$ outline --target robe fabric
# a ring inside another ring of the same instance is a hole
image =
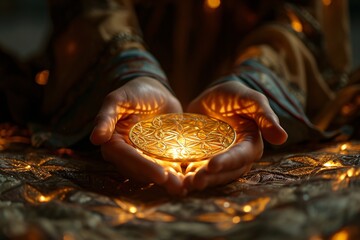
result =
[[[266,95],[273,109],[279,117],[281,123],[289,134],[288,144],[330,137],[325,131],[329,124],[325,124],[319,112],[336,98],[336,92],[346,84],[347,77],[352,69],[347,4],[345,0],[321,1],[245,1],[222,1],[220,6],[212,8],[204,1],[182,0],[145,1],[111,0],[107,1],[93,0],[89,1],[49,0],[49,8],[54,25],[53,33],[45,52],[38,55],[30,63],[20,64],[3,53],[0,60],[5,67],[1,68],[0,90],[2,94],[2,109],[6,109],[0,117],[28,125],[32,132],[32,141],[35,146],[67,147],[75,145],[87,138],[94,124],[94,119],[106,95],[137,76],[148,76],[156,78],[173,91],[185,108],[189,102],[209,86],[224,81],[238,81]],[[144,43],[135,42],[130,50],[116,45],[113,40],[116,35],[124,32],[144,38]],[[42,71],[49,71],[46,85],[35,84],[36,80]],[[115,44],[115,52],[108,49]]]

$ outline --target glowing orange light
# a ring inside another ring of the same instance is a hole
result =
[[[242,219],[238,216],[236,216],[232,218],[232,222],[235,224],[239,223],[241,220]]]
[[[340,182],[344,180],[345,180],[346,176],[347,178],[347,173],[345,173],[341,174],[338,178],[339,183]]]
[[[255,217],[257,215],[247,214],[242,217],[243,221],[246,221],[244,222],[248,221],[252,221]]]
[[[343,165],[339,162],[332,160],[329,161],[323,164],[323,166],[328,167],[342,167]]]
[[[42,195],[38,197],[38,201],[41,202],[47,202],[51,200],[51,197],[46,196]]]
[[[134,214],[135,213],[137,212],[137,208],[133,206],[132,205],[129,209],[129,212]]]
[[[349,233],[345,230],[341,230],[343,231],[340,231],[334,234],[331,238],[331,240],[348,240],[349,238]]]
[[[76,238],[70,233],[65,233],[63,237],[63,240],[73,240]]]
[[[294,30],[298,32],[302,32],[303,31],[303,27],[301,22],[300,20],[294,13],[290,12],[289,11],[288,15],[291,21],[291,26]]]
[[[341,145],[340,149],[341,151],[345,151],[347,148],[347,144],[342,144],[344,145]]]
[[[35,82],[40,85],[46,85],[48,82],[49,75],[49,71],[48,70],[45,70],[38,72],[35,77]]]
[[[345,116],[349,116],[350,115],[354,112],[355,108],[356,107],[352,104],[348,104],[344,105],[341,109],[341,114]]]
[[[325,6],[329,6],[332,2],[332,0],[324,0],[322,1]]]
[[[250,212],[252,209],[253,208],[249,205],[245,205],[243,208],[243,211],[246,212]]]
[[[346,174],[347,174],[348,177],[353,177],[356,173],[355,169],[353,168],[352,168],[348,170]]]
[[[215,9],[219,7],[220,7],[221,3],[221,1],[219,0],[206,0],[206,2],[205,2],[207,7],[211,9]]]

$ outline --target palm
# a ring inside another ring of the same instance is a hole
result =
[[[253,162],[257,160],[262,156],[263,150],[263,145],[262,136],[268,141],[273,144],[281,144],[286,140],[287,136],[286,132],[280,127],[277,117],[270,107],[265,96],[245,86],[239,82],[232,81],[220,84],[212,88],[207,90],[196,99],[189,105],[188,111],[206,114],[225,121],[234,127],[237,133],[237,143],[226,152],[216,156],[210,160],[208,164],[205,168],[201,169],[193,176],[188,176],[185,180],[185,184],[189,188],[202,189],[208,186],[212,186],[226,183],[237,178],[249,170]]]
[[[141,156],[129,143],[128,134],[132,125],[139,121],[159,114],[173,112],[182,112],[180,103],[168,91],[164,86],[154,79],[144,78],[140,78],[131,81],[108,95],[97,117],[97,123],[94,129],[90,140],[95,144],[101,145],[103,155],[105,160],[112,162],[122,174],[132,179],[144,182],[154,182],[164,186],[170,193],[178,194],[181,190],[182,181],[173,174],[169,173],[159,165]]]

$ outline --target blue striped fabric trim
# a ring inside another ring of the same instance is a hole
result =
[[[171,88],[168,82],[166,75],[160,66],[158,62],[152,54],[146,51],[137,49],[131,49],[120,52],[121,53],[111,59],[109,63],[105,68],[105,76],[110,79],[114,79],[118,83],[122,85],[132,79],[137,77],[146,76],[154,78],[158,80],[172,92]]]

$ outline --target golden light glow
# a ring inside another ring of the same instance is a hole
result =
[[[41,195],[38,197],[38,201],[43,203],[44,202],[50,202],[48,201],[52,200],[52,197]]]
[[[356,175],[357,173],[354,168],[349,168],[351,169],[348,169],[347,173],[346,173],[348,177],[352,177]]]
[[[235,130],[228,124],[220,120],[203,115],[186,113],[182,114],[167,114],[159,115],[153,118],[139,122],[132,127],[129,134],[129,138],[131,142],[137,149],[137,150],[147,158],[158,163],[171,171],[185,175],[191,172],[195,172],[209,160],[213,156],[229,148],[234,142],[236,138]]]
[[[135,206],[131,206],[129,209],[129,212],[134,214],[135,213],[137,212],[137,208]]]
[[[348,116],[352,114],[353,114],[353,113],[356,109],[356,107],[352,104],[348,104],[344,105],[341,109],[341,114],[344,116]]]
[[[293,29],[294,30],[298,32],[302,32],[303,30],[303,26],[299,18],[292,12],[288,12],[288,17],[289,17],[291,22],[291,26]]]
[[[323,166],[328,167],[342,167],[343,165],[338,161],[331,160],[326,162],[323,164]]]
[[[70,233],[65,233],[63,236],[63,240],[75,240],[76,238]]]
[[[206,113],[210,116],[214,116],[225,121],[231,125],[239,127],[240,128],[235,130],[238,132],[242,131],[247,128],[249,121],[241,116],[247,116],[248,118],[257,119],[257,121],[262,128],[267,128],[272,126],[272,123],[266,119],[261,110],[259,105],[256,101],[234,94],[230,93],[227,95],[208,94],[201,102],[202,107]],[[239,116],[239,118],[235,118],[234,116]],[[237,137],[241,137],[240,135]]]
[[[251,205],[246,205],[243,207],[243,211],[246,212],[250,212],[252,209]]]
[[[325,6],[327,6],[331,5],[332,1],[333,0],[324,0],[322,1]]]
[[[360,169],[350,168],[345,172],[339,173],[336,177],[336,178],[332,184],[332,187],[334,191],[347,187],[350,183],[351,182],[351,178],[356,177],[358,177],[360,174]]]
[[[345,151],[347,148],[347,144],[342,144],[344,145],[341,145],[340,149],[341,151]]]
[[[341,230],[343,231],[340,231],[334,234],[331,238],[331,240],[346,240],[350,239],[349,237],[349,233],[345,230]]]
[[[60,200],[64,199],[67,193],[73,190],[74,189],[69,187],[65,187],[55,190],[56,191],[45,193],[47,194],[42,193],[37,189],[29,185],[25,185],[24,190],[24,196],[27,202],[34,204],[40,204],[49,202],[55,199],[59,199]]]
[[[206,0],[205,3],[207,7],[211,9],[215,9],[219,7],[220,7],[221,4],[221,0]]]
[[[243,216],[242,219],[242,220],[246,222],[246,221],[250,221],[254,220],[256,215],[248,214],[247,214]]]
[[[344,174],[339,175],[338,180],[338,182],[340,182],[344,180],[345,180],[346,176],[347,178],[347,173],[342,173]]]
[[[6,149],[11,146],[12,143],[22,143],[26,144],[30,143],[30,140],[28,136],[28,131],[26,130],[20,130],[18,126],[7,123],[0,123],[0,151]]]
[[[232,222],[235,224],[239,223],[241,220],[242,219],[238,216],[236,216],[232,218]]]
[[[45,70],[38,72],[35,77],[35,82],[40,85],[46,85],[48,82],[49,75],[49,71],[48,70]]]
[[[222,211],[223,212],[213,213],[206,213],[201,215],[197,217],[197,220],[204,222],[208,222],[215,223],[221,229],[228,229],[237,224],[241,222],[245,222],[254,220],[258,215],[265,211],[270,202],[271,198],[267,197],[263,197],[248,202],[244,205],[240,206],[236,203],[228,201],[221,200],[215,201]]]

